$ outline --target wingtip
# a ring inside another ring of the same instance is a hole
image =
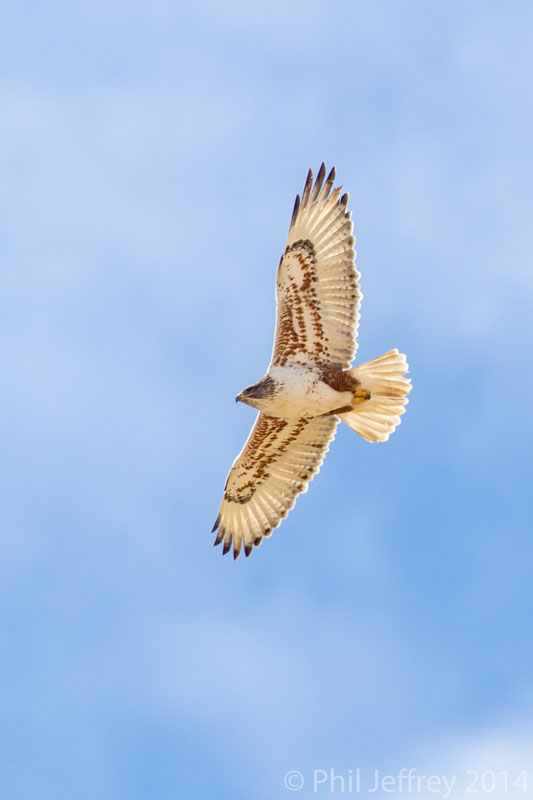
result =
[[[219,526],[221,518],[221,514],[220,513],[218,514],[213,527],[211,533],[214,533],[217,529]]]
[[[225,555],[230,551],[231,547],[231,539],[225,539],[223,547],[222,554]]]
[[[301,202],[301,206],[305,207],[310,194],[313,180],[313,172],[311,168],[308,171],[302,194]]]
[[[317,196],[317,200],[324,203],[329,196],[332,189],[335,178],[335,166],[330,171],[322,187],[320,192]],[[323,164],[324,170],[325,174],[325,164]],[[318,178],[317,181],[318,184]]]
[[[315,202],[322,188],[325,176],[326,169],[324,161],[322,162],[311,194],[311,203]]]
[[[300,207],[300,196],[298,193],[296,196],[291,221],[291,226],[289,227],[293,227],[294,224]]]
[[[308,171],[304,187],[301,198],[300,207],[305,208],[308,202],[314,203],[319,198],[321,202],[328,196],[336,177],[336,169],[333,165],[326,179],[326,167],[325,162],[322,162],[318,171],[316,179],[313,185],[313,171],[310,167]],[[293,222],[294,220],[294,211],[293,213]]]

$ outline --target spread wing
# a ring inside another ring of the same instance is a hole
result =
[[[293,506],[297,495],[307,490],[307,484],[320,468],[329,444],[334,436],[339,417],[334,416],[318,417],[311,420],[286,420],[259,413],[247,442],[231,468],[226,483],[224,496],[213,531],[219,530],[214,545],[224,542],[223,551],[224,555],[230,550],[232,542],[234,558],[238,558],[243,542],[246,556],[250,556],[253,546],[260,546],[263,536],[269,536]]]
[[[356,333],[359,317],[358,311],[362,297],[358,282],[360,276],[355,267],[353,224],[347,211],[348,195],[340,197],[342,186],[332,190],[336,170],[331,171],[324,183],[325,167],[323,163],[313,186],[313,173],[309,171],[301,199],[297,195],[286,247],[277,272],[277,319],[273,353],[271,365],[283,366],[291,363],[348,366],[354,357],[356,349]]]

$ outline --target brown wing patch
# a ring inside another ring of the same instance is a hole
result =
[[[228,552],[233,541],[234,558],[238,556],[243,545],[246,555],[277,527],[292,507],[297,496],[306,489],[308,482],[319,469],[338,422],[338,417],[320,417],[312,419],[283,420],[260,413],[249,438],[242,451],[233,464],[227,479],[223,500],[213,530],[218,531],[215,544],[224,542],[223,553]]]
[[[278,322],[276,336],[276,364],[283,367],[291,357],[301,354],[312,357],[316,363],[323,363],[328,361],[328,349],[324,341],[324,330],[321,319],[320,302],[313,284],[317,282],[316,259],[314,247],[310,240],[299,240],[286,248],[278,270],[277,288],[278,292]]]
[[[241,462],[236,475],[229,474],[226,482],[224,499],[242,504],[250,501],[262,481],[268,477],[267,467],[277,457],[294,438],[293,434],[286,437],[282,436],[283,431],[289,425],[288,421],[261,413],[258,418],[256,424],[241,456]],[[232,477],[237,480],[232,482],[232,489],[228,492],[228,486]],[[304,419],[300,428],[305,424]]]
[[[355,392],[360,383],[349,371],[345,371],[329,366],[322,368],[320,377],[322,381],[332,388],[339,392],[350,391]]]

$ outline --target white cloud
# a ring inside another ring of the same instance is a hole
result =
[[[524,708],[514,713],[508,713],[504,718],[487,725],[478,731],[458,732],[456,736],[434,744],[420,753],[418,761],[412,757],[406,767],[418,762],[417,774],[446,776],[449,785],[454,784],[449,797],[464,800],[473,796],[500,799],[528,797],[533,787],[533,755],[531,749],[533,731],[531,714],[525,711],[531,704],[526,703]],[[421,792],[413,791],[411,796],[426,800],[431,797],[443,797],[446,792],[442,790],[438,793],[427,791],[427,785]],[[384,792],[375,795],[381,798],[387,796]]]

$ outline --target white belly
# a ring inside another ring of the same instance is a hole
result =
[[[261,409],[267,413],[281,418],[306,417],[310,418],[324,414],[351,403],[353,398],[351,392],[338,392],[320,380],[319,372],[309,368],[300,366],[292,367],[272,367],[267,374],[276,382],[276,390],[273,397],[262,400]]]

